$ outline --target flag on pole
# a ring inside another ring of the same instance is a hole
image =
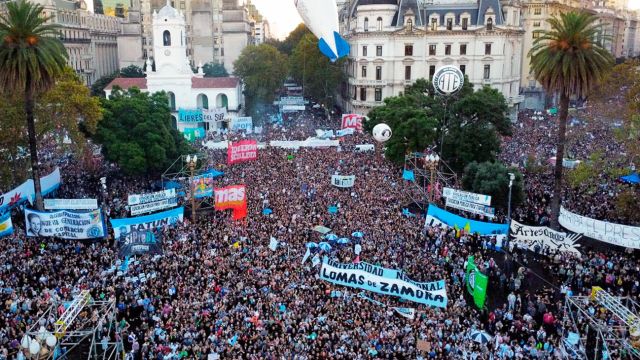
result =
[[[469,256],[467,261],[466,274],[466,281],[465,281],[467,290],[473,297],[475,305],[480,309],[484,307],[486,296],[488,280],[488,276],[481,273],[475,264],[473,256]]]

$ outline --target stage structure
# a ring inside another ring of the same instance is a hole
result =
[[[613,296],[599,287],[593,287],[591,296],[567,296],[565,300],[565,319],[563,339],[561,346],[566,359],[602,360],[607,359],[640,359],[640,306],[628,297],[619,297]],[[574,334],[572,342],[570,333]],[[623,357],[623,353],[627,355]]]
[[[67,305],[62,302],[54,301],[51,305],[28,330],[21,343],[22,349],[28,353],[27,358],[32,359],[57,359],[118,360],[126,358],[121,335],[117,326],[115,298],[107,300],[96,300],[92,298],[88,290],[84,290]],[[57,316],[60,306],[66,306],[65,310],[61,315]]]
[[[161,182],[163,189],[168,184],[180,184],[180,189],[176,189],[176,193],[184,192],[180,195],[189,200],[187,204],[197,210],[203,210],[215,208],[214,197],[206,197],[193,199],[191,195],[192,189],[191,179],[195,176],[202,174],[208,170],[208,161],[206,153],[198,153],[194,155],[182,155],[174,161],[174,163],[161,175]]]
[[[436,194],[441,193],[444,187],[461,188],[456,174],[448,165],[445,161],[439,158],[435,161],[430,161],[430,154],[432,160],[435,153],[431,152],[415,152],[405,155],[404,168],[406,170],[413,171],[415,181],[408,181],[413,184],[406,186],[408,195],[414,203],[415,203],[424,211],[430,202],[438,202]],[[436,185],[432,190],[431,186],[432,182]]]

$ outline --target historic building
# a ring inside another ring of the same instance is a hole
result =
[[[457,65],[476,88],[487,85],[497,89],[506,97],[511,110],[511,116],[515,116],[523,97],[519,95],[520,83],[523,29],[520,25],[520,6],[515,2],[501,2],[497,0],[453,0],[420,6],[416,0],[358,0],[346,3],[341,15],[343,30],[351,47],[351,53],[347,61],[348,85],[342,89],[342,103],[344,111],[365,114],[373,107],[381,104],[385,97],[398,95],[418,78],[431,79],[437,68],[444,65]]]
[[[186,110],[224,108],[228,112],[227,119],[236,117],[242,108],[243,100],[240,80],[234,77],[214,78],[205,78],[200,65],[197,74],[193,72],[187,55],[186,26],[184,14],[171,6],[167,5],[152,15],[152,33],[154,57],[154,65],[149,58],[146,64],[146,78],[115,78],[104,90],[109,97],[115,86],[125,89],[135,87],[151,93],[162,91],[168,92],[170,106],[172,110],[176,127],[183,132],[187,128],[197,128],[202,127],[210,130],[211,123],[181,122],[178,115],[180,109]],[[216,127],[223,125],[215,123]]]

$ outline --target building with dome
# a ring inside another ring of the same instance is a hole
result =
[[[152,93],[161,91],[165,91],[169,96],[169,104],[173,112],[174,124],[178,130],[183,131],[189,128],[203,128],[210,131],[223,127],[231,119],[237,117],[243,106],[243,99],[240,80],[235,77],[205,78],[200,63],[196,74],[192,69],[187,54],[185,17],[182,12],[174,8],[168,3],[157,12],[154,12],[152,21],[154,60],[146,59],[146,78],[115,78],[105,89],[106,95],[110,96],[112,91],[115,86],[125,89],[136,87],[143,91]],[[224,122],[192,122],[180,118],[179,113],[217,109],[226,113]]]
[[[513,117],[517,114],[518,107],[524,98],[520,95],[520,85],[523,32],[520,19],[520,6],[518,0],[438,0],[434,1],[400,0],[357,0],[347,2],[341,13],[342,30],[351,46],[351,53],[347,62],[348,81],[341,94],[344,112],[367,114],[373,107],[383,104],[384,98],[398,95],[419,78],[431,79],[437,68],[446,65],[458,66],[475,88],[487,85],[499,90],[507,100]]]

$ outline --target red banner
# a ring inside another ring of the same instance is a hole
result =
[[[215,204],[215,209],[217,210],[236,209],[244,207],[246,208],[246,198],[245,185],[235,185],[222,188],[214,188]]]
[[[342,129],[351,128],[352,128],[362,133],[362,129],[364,116],[356,114],[343,114],[342,117]]]
[[[243,140],[235,143],[231,143],[228,149],[228,160],[227,164],[230,165],[241,162],[253,160],[257,159],[257,140]]]

